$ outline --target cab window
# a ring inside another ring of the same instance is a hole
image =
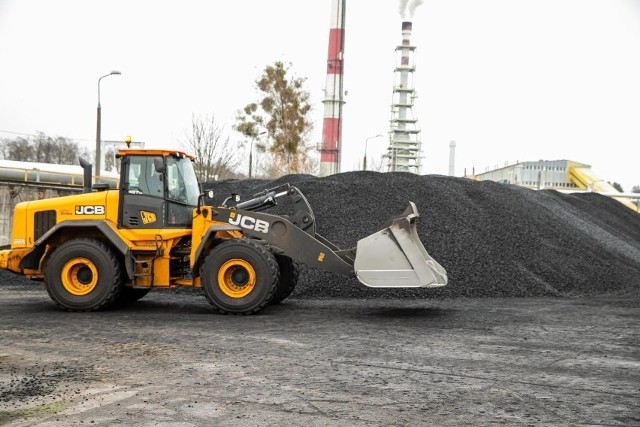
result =
[[[163,185],[163,176],[155,170],[154,163],[154,157],[146,156],[133,156],[129,158],[128,173],[128,194],[142,194],[161,198],[164,197]],[[161,160],[161,156],[156,158]]]
[[[166,157],[167,173],[167,179],[168,199],[174,201],[196,207],[199,194],[199,189],[196,176],[190,159],[186,158],[172,157]]]

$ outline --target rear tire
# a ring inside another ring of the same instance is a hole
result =
[[[217,311],[227,314],[248,314],[260,311],[269,303],[276,289],[280,276],[278,265],[272,253],[262,244],[254,240],[244,239],[232,239],[219,244],[207,255],[200,272],[203,287],[207,298]]]
[[[121,290],[121,269],[117,258],[109,246],[98,240],[86,238],[78,238],[67,241],[53,251],[46,262],[44,271],[48,294],[57,305],[68,311],[92,311],[101,309],[112,305],[119,295]]]
[[[270,303],[273,304],[278,304],[290,296],[294,290],[298,282],[299,274],[299,270],[297,262],[296,262],[289,257],[284,255],[275,255],[276,259],[278,263],[280,271],[280,280]]]

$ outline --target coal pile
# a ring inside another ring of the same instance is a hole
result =
[[[415,202],[419,212],[418,233],[427,250],[448,272],[449,283],[446,287],[433,289],[372,289],[360,284],[357,280],[301,266],[300,281],[292,297],[305,298],[418,298],[562,296],[614,295],[640,295],[640,215],[612,199],[595,194],[562,194],[555,191],[538,191],[487,181],[480,182],[445,176],[424,176],[402,173],[351,172],[321,178],[305,175],[290,175],[274,181],[234,180],[211,184],[218,202],[234,191],[246,199],[265,189],[286,183],[296,186],[305,194],[315,213],[318,233],[343,248],[354,247],[358,240],[385,227],[392,218],[401,214],[409,201]],[[274,207],[274,213],[285,213],[287,205]]]

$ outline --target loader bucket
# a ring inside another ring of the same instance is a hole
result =
[[[368,287],[388,287],[392,288],[407,287],[437,287],[447,285],[447,274],[444,268],[428,254],[418,236],[416,228],[416,220],[419,216],[416,206],[412,201],[400,218],[396,218],[389,227],[358,241],[354,266],[354,271],[359,281]]]

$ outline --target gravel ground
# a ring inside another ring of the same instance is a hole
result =
[[[57,309],[40,286],[0,286],[0,424],[14,427],[90,425],[107,426],[355,426],[564,425],[640,426],[640,355],[640,299],[605,297],[573,298],[460,298],[444,300],[346,299],[290,299],[253,316],[216,316],[203,296],[153,291],[137,304],[95,313],[67,313]]]

